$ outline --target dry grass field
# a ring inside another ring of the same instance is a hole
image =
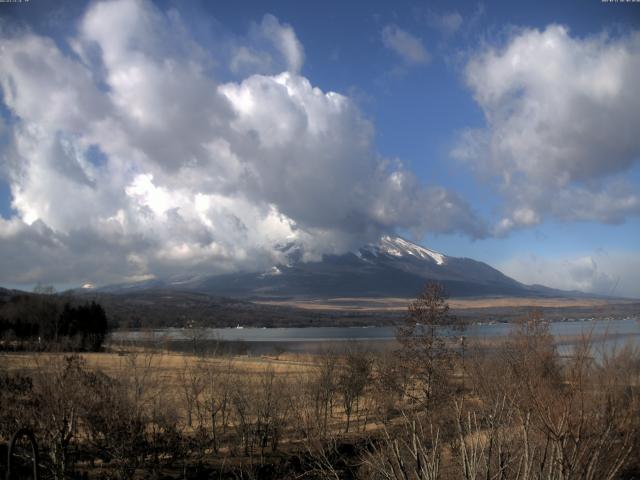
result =
[[[448,302],[452,310],[506,308],[606,308],[612,305],[622,305],[638,303],[636,300],[604,299],[600,298],[536,298],[514,297],[497,297],[493,298],[451,298]],[[256,301],[256,303],[267,305],[294,307],[306,310],[319,311],[385,312],[405,312],[408,304],[414,299],[397,297],[373,298],[338,297],[339,298],[319,299],[265,300]]]
[[[179,371],[200,364],[219,369],[224,368],[229,361],[240,370],[248,374],[265,372],[269,368],[280,374],[307,372],[314,367],[309,355],[291,355],[249,357],[245,356],[225,357],[204,357],[167,351],[159,351],[154,349],[135,348],[117,351],[81,353],[80,357],[85,360],[88,368],[100,370],[108,374],[114,374],[129,370],[134,367],[147,367],[167,375],[174,375]],[[0,352],[0,362],[4,371],[20,371],[25,373],[37,370],[52,368],[62,359],[71,354],[65,353]]]
[[[150,396],[161,394],[165,398],[172,398],[180,416],[184,417],[185,390],[193,380],[193,372],[216,372],[220,374],[230,370],[234,375],[255,381],[267,374],[274,375],[286,383],[293,383],[302,376],[307,376],[315,372],[316,366],[307,355],[290,355],[252,357],[244,356],[198,356],[162,350],[134,347],[126,349],[120,348],[116,351],[83,353],[79,355],[88,370],[101,372],[112,378],[121,379],[134,375],[140,375]],[[65,353],[9,353],[5,352],[0,354],[0,362],[4,371],[10,373],[18,373],[29,376],[40,375],[60,370],[69,354]]]

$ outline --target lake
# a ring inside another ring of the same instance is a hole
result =
[[[182,343],[197,341],[213,341],[236,342],[244,344],[254,353],[265,353],[271,350],[277,345],[289,351],[306,352],[344,345],[348,342],[359,342],[373,349],[389,348],[395,341],[395,327],[318,327],[296,328],[210,328],[195,330],[178,328],[132,331],[116,331],[111,334],[111,341],[158,342]],[[630,342],[637,344],[640,339],[640,317],[628,317],[623,319],[600,320],[582,319],[550,323],[550,331],[554,336],[561,352],[567,351],[584,336],[591,335],[596,346],[604,346],[608,348]],[[472,324],[463,332],[442,328],[443,335],[455,337],[465,336],[470,339],[488,339],[506,336],[515,328],[514,324],[504,323]]]

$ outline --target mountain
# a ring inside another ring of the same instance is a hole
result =
[[[127,293],[158,288],[247,298],[266,297],[307,297],[318,298],[341,297],[414,297],[427,281],[437,281],[442,283],[449,294],[456,297],[481,296],[566,296],[577,292],[565,292],[541,286],[527,286],[505,275],[487,264],[467,258],[450,257],[415,244],[399,237],[383,236],[377,243],[364,246],[356,251],[340,255],[325,255],[320,262],[303,262],[301,248],[293,243],[281,247],[288,260],[287,264],[276,265],[265,272],[248,272],[209,276],[187,277],[168,280],[154,280],[133,284],[115,285],[99,289],[104,292],[115,293]]]

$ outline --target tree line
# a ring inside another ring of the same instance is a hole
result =
[[[9,350],[62,350],[97,351],[101,349],[109,329],[109,323],[105,311],[101,305],[93,301],[82,303],[68,296],[57,295],[52,292],[43,293],[38,292],[31,294],[18,294],[0,302],[0,349]]]

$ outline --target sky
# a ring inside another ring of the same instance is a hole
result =
[[[610,295],[640,297],[640,3],[587,0],[572,2],[352,2],[60,1],[33,0],[0,5],[0,285],[27,288],[39,283],[60,286],[95,285],[188,275],[263,270],[284,261],[282,247],[295,241],[308,261],[356,249],[386,234],[397,234],[445,254],[484,261],[522,282]]]

